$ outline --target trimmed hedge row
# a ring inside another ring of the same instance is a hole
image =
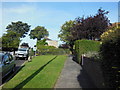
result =
[[[69,54],[70,52],[68,49],[56,48],[52,46],[48,46],[42,45],[38,47],[37,51],[37,55],[60,55]]]
[[[83,40],[79,40],[75,41],[75,53],[76,59],[78,63],[81,63],[81,58],[82,54],[86,54],[84,53],[96,51],[98,52],[99,51],[100,43],[99,41],[88,40],[82,39]]]

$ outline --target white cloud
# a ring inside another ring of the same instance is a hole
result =
[[[7,13],[5,12],[9,13],[13,13],[22,14],[30,12],[35,10],[35,8],[31,6],[23,5],[19,7],[4,8],[3,7],[3,12],[4,12]]]

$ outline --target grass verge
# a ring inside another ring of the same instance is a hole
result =
[[[33,59],[32,62],[30,62],[26,63],[24,67],[7,83],[2,87],[4,88],[53,88],[55,83],[56,83],[57,78],[58,78],[63,67],[67,56],[63,55],[56,56],[52,55],[46,55],[42,56],[38,56]]]

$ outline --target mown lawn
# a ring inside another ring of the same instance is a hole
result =
[[[20,72],[16,74],[18,75],[16,75],[8,82],[2,87],[5,88],[53,88],[57,80],[64,65],[65,59],[66,61],[67,56],[63,55],[56,56],[54,55],[44,55],[42,56],[38,56],[33,59],[32,62],[27,62],[23,68],[19,71]]]

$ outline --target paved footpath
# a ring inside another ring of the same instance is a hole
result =
[[[86,72],[85,73],[83,69],[82,71],[82,67],[78,64],[72,60],[72,57],[68,57],[67,61],[66,61],[63,69],[59,78],[58,79],[56,84],[54,88],[95,88],[95,87],[92,83],[90,79],[87,75]]]

